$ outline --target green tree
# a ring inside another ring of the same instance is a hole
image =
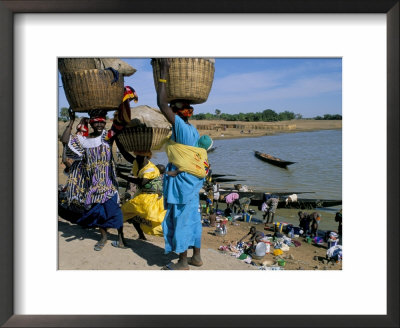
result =
[[[270,109],[267,109],[262,112],[263,121],[278,121],[278,114],[274,111]]]
[[[61,121],[65,122],[69,120],[69,116],[68,109],[67,107],[62,107],[60,110],[59,116],[59,120],[63,120]]]
[[[278,114],[278,118],[280,121],[284,121],[291,120],[295,118],[295,114],[293,112],[285,111],[283,112],[282,112]]]
[[[205,119],[208,120],[213,120],[214,119],[214,115],[210,113],[206,113],[205,115]]]
[[[215,110],[215,115],[216,115],[218,119],[220,119],[221,111],[222,110],[216,109]]]
[[[206,116],[205,115],[204,113],[200,113],[192,116],[194,118],[192,119],[200,120],[204,120]]]

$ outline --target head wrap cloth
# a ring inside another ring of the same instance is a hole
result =
[[[136,104],[138,101],[138,97],[134,89],[129,86],[125,86],[124,91],[122,102],[119,107],[117,111],[115,111],[114,116],[113,123],[106,137],[106,141],[112,138],[120,132],[121,132],[124,127],[131,121],[131,116],[130,103],[133,99]]]
[[[176,112],[179,116],[187,118],[192,116],[194,108],[193,110],[193,108],[188,102],[176,100],[176,101],[171,102],[171,108],[172,108],[174,112]]]

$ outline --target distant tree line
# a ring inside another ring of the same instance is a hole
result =
[[[61,121],[65,122],[69,121],[69,117],[68,108],[66,107],[62,107],[59,112],[58,120]],[[106,116],[106,119],[109,119],[108,113]],[[85,116],[88,116],[88,113],[84,113]]]
[[[207,113],[201,113],[193,115],[193,119],[200,120],[215,120],[236,121],[259,122],[268,122],[285,121],[297,119],[303,119],[302,114],[296,114],[292,112],[288,111],[277,113],[271,109],[267,109],[261,112],[257,112],[255,113],[251,112],[247,113],[231,114],[227,114],[223,113],[219,109],[215,109],[215,114]],[[341,120],[343,116],[339,115],[334,115],[326,114],[322,117],[318,116],[312,119],[325,120]]]
[[[338,114],[333,115],[329,114],[325,114],[323,117],[319,116],[314,117],[315,120],[342,120],[342,116]]]
[[[284,111],[280,113],[277,113],[271,109],[267,109],[261,112],[257,112],[255,113],[251,112],[247,113],[231,114],[222,113],[220,109],[216,109],[215,114],[207,113],[201,113],[193,115],[192,118],[198,120],[215,120],[236,121],[259,122],[270,122],[285,121],[297,119],[303,119],[302,114],[296,114],[292,112],[288,111]],[[338,114],[333,115],[329,114],[325,114],[323,117],[317,116],[311,119],[320,120],[342,120],[342,116]],[[69,120],[68,109],[69,108],[63,107],[60,110],[59,117],[58,119],[65,122]]]

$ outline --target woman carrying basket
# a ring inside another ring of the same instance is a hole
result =
[[[204,182],[204,177],[198,177],[187,172],[182,172],[173,177],[165,173],[163,188],[164,192],[165,206],[167,212],[162,225],[165,243],[165,253],[174,252],[179,254],[179,259],[177,263],[170,263],[163,267],[164,270],[189,270],[189,265],[200,266],[203,264],[200,253],[202,229],[201,219],[199,211],[199,192]],[[193,114],[193,109],[186,101],[175,101],[171,103],[171,107],[168,105],[165,84],[169,66],[168,59],[160,59],[160,78],[158,82],[157,103],[161,111],[168,121],[172,124],[173,129],[171,140],[180,145],[185,145],[194,147],[199,139],[199,133],[193,125],[189,124],[188,119]],[[176,166],[169,162],[165,171],[175,171],[179,169]],[[189,260],[187,257],[187,250],[193,247],[193,255]]]
[[[68,206],[81,208],[82,212],[77,217],[73,218],[73,222],[85,227],[98,227],[101,234],[101,239],[94,245],[94,250],[99,251],[103,248],[107,241],[107,228],[114,228],[118,230],[118,239],[121,246],[125,244],[122,231],[123,219],[121,210],[119,204],[118,185],[115,170],[110,141],[106,140],[107,133],[105,129],[106,121],[106,111],[102,110],[94,110],[89,112],[90,118],[89,123],[93,130],[87,137],[81,134],[71,135],[72,124],[69,125],[62,136],[62,142],[66,148],[66,156],[74,161],[69,173],[66,189]],[[70,112],[70,119],[72,123],[75,118],[74,112]],[[64,219],[70,219],[68,216]]]

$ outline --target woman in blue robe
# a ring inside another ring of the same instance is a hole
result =
[[[201,217],[199,210],[199,192],[202,187],[204,182],[204,178],[200,178],[186,172],[182,172],[174,176],[165,174],[163,188],[166,215],[162,225],[165,243],[165,253],[174,252],[180,255],[177,263],[169,263],[163,269],[178,270],[189,270],[189,265],[200,266],[203,264],[200,253],[202,228]],[[188,122],[188,118],[192,115],[193,109],[185,100],[181,101],[177,100],[171,103],[171,107],[168,105],[165,85],[169,64],[167,59],[161,59],[160,63],[161,77],[158,82],[157,103],[161,111],[167,119],[172,125],[173,129],[171,139],[178,143],[190,146],[196,146],[199,139],[199,134],[195,127]],[[166,172],[179,170],[171,162],[166,167]],[[187,251],[189,248],[193,248],[193,256],[187,259]]]

